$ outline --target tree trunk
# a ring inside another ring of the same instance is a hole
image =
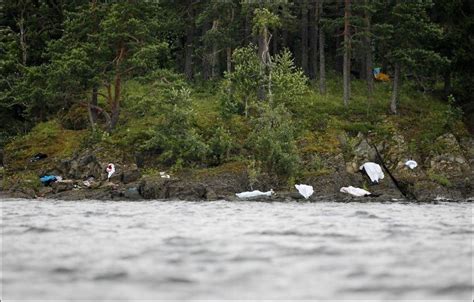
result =
[[[226,50],[226,59],[227,73],[229,73],[229,75],[232,71],[232,49],[229,47],[227,47]]]
[[[213,45],[212,44],[211,64],[211,77],[213,78],[217,78],[219,74],[219,63],[219,59],[217,43],[215,41]],[[212,30],[217,30],[219,25],[219,21],[217,20],[215,20],[213,21]]]
[[[445,97],[448,97],[451,93],[452,89],[451,78],[451,73],[449,70],[445,72],[443,76],[444,78],[444,91]]]
[[[301,66],[305,74],[307,75],[309,74],[308,69],[308,4],[307,0],[303,0],[301,11]]]
[[[324,29],[321,22],[321,17],[323,14],[323,1],[325,0],[320,0],[319,3],[319,58],[319,89],[321,94],[326,94],[326,82],[325,49],[325,34]]]
[[[26,66],[27,60],[27,49],[26,34],[26,30],[24,26],[25,21],[24,18],[23,13],[24,15],[23,8],[22,10],[20,20],[19,19],[18,25],[20,32],[20,45],[22,53],[22,62],[23,66]]]
[[[350,54],[351,44],[350,37],[350,19],[349,21],[351,10],[351,0],[345,0],[344,17],[344,44],[343,67],[343,82],[344,80],[343,87],[344,93],[343,97],[345,106],[349,105],[350,95]]]
[[[90,103],[92,106],[91,113],[91,119],[93,123],[96,123],[98,117],[97,110],[94,108],[98,106],[98,90],[97,86],[94,86],[92,89],[91,101]]]
[[[260,72],[262,76],[262,79],[265,75],[267,65],[268,67],[269,55],[269,33],[267,28],[266,27],[261,30],[261,31],[258,37],[258,56],[260,60]],[[265,89],[265,85],[263,82],[262,84],[259,88],[258,92],[258,96],[259,100],[264,100],[266,97]]]
[[[202,58],[202,78],[207,81],[210,77],[210,72],[211,74],[210,67],[210,55],[208,49],[208,45],[204,45],[204,48]],[[210,29],[210,25],[208,22],[204,22],[202,31],[202,35],[204,35]]]
[[[399,63],[396,63],[394,69],[394,75],[392,93],[391,101],[390,106],[390,110],[392,114],[397,114],[397,109],[399,101],[400,79],[400,71],[401,67]]]
[[[317,41],[318,43],[319,25],[319,6],[318,1],[314,1],[314,5],[311,9],[311,36],[310,40],[311,56],[311,79],[316,79],[317,78],[319,66],[318,65],[318,48]]]
[[[370,20],[369,11],[367,7],[368,5],[368,0],[364,0],[365,9],[364,10],[364,23],[366,31],[364,37],[364,49],[366,54],[365,59],[365,67],[366,65],[365,73],[367,84],[369,100],[372,98],[374,88],[373,69],[372,47],[371,44],[371,24]]]
[[[193,10],[191,5],[189,5],[189,11],[187,21],[186,35],[185,56],[185,70],[184,70],[187,80],[192,80],[193,76],[193,54],[194,32],[195,31],[194,24],[194,15]]]
[[[115,129],[116,126],[118,122],[121,108],[120,109],[121,91],[121,76],[119,72],[115,77],[114,84],[114,93],[111,111],[111,119],[109,131],[110,132]]]

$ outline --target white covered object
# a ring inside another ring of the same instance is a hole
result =
[[[309,185],[299,184],[300,185],[295,185],[295,187],[302,196],[306,199],[308,199],[314,192],[313,187]]]
[[[106,169],[106,171],[108,174],[108,179],[110,179],[110,178],[115,172],[115,167],[113,163],[109,163]]]
[[[406,161],[405,165],[411,169],[413,169],[417,167],[418,165],[416,161],[412,160],[407,160],[409,161]]]
[[[362,170],[365,169],[365,171],[369,177],[372,182],[379,182],[379,180],[384,178],[384,174],[380,165],[377,164],[372,162],[366,162],[358,169]]]
[[[272,190],[266,192],[262,192],[258,190],[253,190],[255,191],[250,191],[246,192],[236,193],[236,196],[240,198],[248,198],[262,196],[270,196],[275,192]]]
[[[354,196],[360,197],[369,195],[371,194],[369,191],[359,188],[351,186],[347,187],[342,187],[340,190],[340,192],[350,194]]]
[[[169,180],[170,176],[170,175],[165,172],[159,172],[159,173],[162,179],[163,178],[168,178]]]

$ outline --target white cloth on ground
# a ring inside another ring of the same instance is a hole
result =
[[[262,196],[270,196],[275,192],[272,190],[266,192],[262,192],[258,190],[253,190],[255,191],[250,191],[246,192],[236,193],[236,196],[240,198],[248,198]]]
[[[379,182],[379,180],[384,178],[384,174],[380,165],[377,164],[372,162],[367,162],[363,164],[359,169],[362,170],[364,169],[367,174],[372,182]]]
[[[342,187],[340,190],[340,192],[350,194],[354,196],[360,197],[370,195],[372,194],[369,191],[359,188],[351,186],[348,187]]]
[[[411,169],[413,169],[417,167],[418,165],[416,161],[412,160],[407,160],[409,161],[406,161],[405,165]]]
[[[309,185],[299,184],[300,185],[295,185],[295,187],[302,196],[306,199],[308,199],[314,192],[313,187]]]

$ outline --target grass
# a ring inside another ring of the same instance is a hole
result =
[[[352,98],[347,108],[343,105],[341,79],[333,77],[328,80],[327,95],[321,95],[312,87],[299,102],[287,102],[297,128],[297,142],[299,154],[303,161],[304,173],[311,175],[324,175],[332,171],[325,165],[325,157],[343,154],[348,160],[352,139],[359,133],[371,133],[380,141],[390,140],[393,135],[398,133],[403,134],[411,153],[423,158],[436,148],[432,145],[436,138],[445,133],[452,132],[459,136],[467,135],[464,125],[454,118],[452,109],[445,102],[404,87],[400,99],[400,114],[395,116],[389,114],[390,84],[376,82],[373,97],[368,99],[365,81],[352,80]],[[111,159],[118,158],[124,161],[134,161],[133,156],[153,134],[153,128],[159,127],[161,118],[159,105],[166,97],[162,82],[143,83],[136,81],[128,81],[124,86],[121,121],[116,130],[110,136],[103,133],[92,134],[87,130],[67,130],[56,120],[38,124],[28,135],[18,137],[6,146],[8,168],[12,170],[21,170],[40,167],[28,162],[29,158],[39,152],[48,154],[49,159],[38,164],[52,163],[52,159],[56,160],[69,157],[77,150],[96,145],[101,147],[102,153],[97,156]],[[246,153],[245,144],[252,127],[249,118],[236,115],[226,117],[221,114],[219,82],[209,84],[192,86],[192,109],[195,119],[194,124],[197,131],[206,141],[211,140],[215,130],[219,126],[228,130],[233,141],[233,146],[228,158],[215,168],[202,170],[203,175],[222,172],[218,169],[240,169],[245,166],[252,154]],[[450,185],[449,180],[440,175],[430,174],[429,179],[446,186]],[[159,163],[155,163],[149,170],[150,175],[165,168]],[[345,135],[349,144],[341,145],[340,136]]]

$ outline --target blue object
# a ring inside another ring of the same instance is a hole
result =
[[[379,67],[375,68],[373,70],[373,75],[376,76],[381,72],[381,68]]]
[[[45,185],[48,185],[53,182],[57,181],[57,180],[56,176],[49,175],[45,175],[45,176],[40,177],[40,181]]]

